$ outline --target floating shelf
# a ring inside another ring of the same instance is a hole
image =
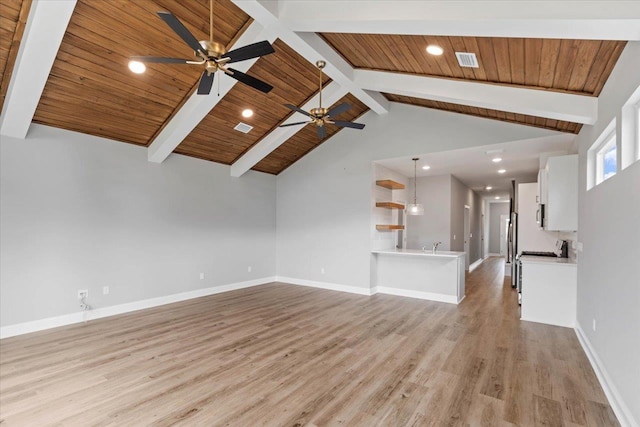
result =
[[[376,207],[392,209],[405,209],[405,206],[402,204],[394,202],[376,202]]]
[[[382,225],[378,224],[380,225],[376,225],[376,229],[379,231],[401,230],[404,230],[404,225]]]
[[[394,190],[398,190],[405,189],[405,186],[401,183],[391,180],[376,180],[376,185],[389,189]]]

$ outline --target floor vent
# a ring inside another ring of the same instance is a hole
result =
[[[233,128],[236,130],[246,134],[247,133],[249,133],[253,128],[253,127],[247,124],[241,122]]]
[[[462,67],[479,68],[479,66],[475,53],[455,52],[458,61],[460,66]]]

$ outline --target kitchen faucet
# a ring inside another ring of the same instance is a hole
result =
[[[434,242],[433,244],[432,253],[435,254],[437,249],[440,244],[442,244],[442,242]]]

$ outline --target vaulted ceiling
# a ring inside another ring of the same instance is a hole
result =
[[[391,101],[577,134],[583,125],[595,122],[598,97],[627,41],[640,39],[640,7],[630,2],[580,2],[559,1],[556,10],[538,11],[534,2],[502,2],[500,9],[491,1],[466,2],[464,8],[442,2],[412,2],[332,1],[330,11],[322,1],[297,2],[253,0],[214,0],[214,38],[229,50],[267,38],[276,52],[256,60],[244,61],[241,70],[275,87],[266,95],[217,72],[211,95],[194,95],[202,70],[194,65],[148,64],[146,73],[137,76],[126,67],[131,56],[146,55],[189,58],[193,53],[155,13],[162,10],[171,12],[200,40],[209,39],[209,0],[67,0],[65,11],[39,0],[3,0],[0,10],[0,88],[3,134],[25,136],[30,121],[147,147],[150,161],[162,161],[172,152],[233,166],[231,173],[237,177],[250,169],[277,175],[338,132],[368,132],[327,126],[327,137],[320,139],[313,125],[278,128],[282,125],[305,119],[283,105],[294,104],[308,110],[318,104],[318,71],[313,64],[320,58],[328,63],[322,74],[323,98],[328,107],[347,102],[352,108],[335,118],[352,122],[369,110],[384,115]],[[476,53],[477,68],[460,67],[455,52]],[[444,49],[442,56],[427,55],[424,48],[432,43]],[[247,134],[232,129],[241,121],[253,127]],[[51,46],[46,55],[33,55],[34,50],[47,44]],[[246,107],[256,112],[250,119],[240,116]],[[574,17],[565,11],[568,4],[575,6]],[[536,19],[522,19],[529,13]]]

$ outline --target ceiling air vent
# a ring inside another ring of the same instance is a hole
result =
[[[241,122],[233,128],[236,130],[242,132],[246,134],[250,132],[253,128],[253,127],[247,124]]]
[[[455,52],[458,61],[460,66],[462,67],[479,68],[479,66],[475,53]]]

